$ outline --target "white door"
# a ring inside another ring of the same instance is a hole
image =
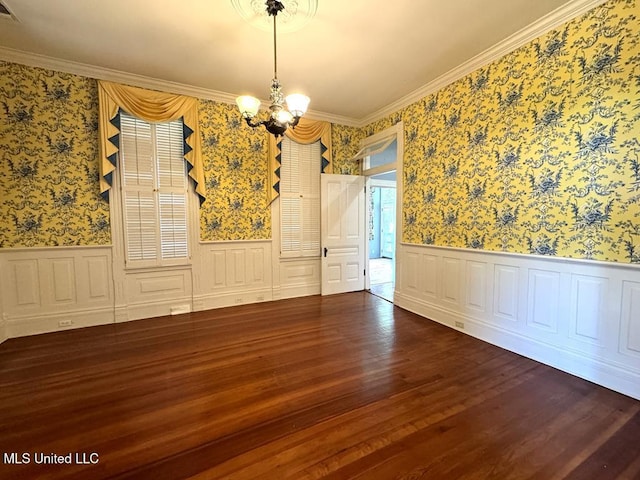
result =
[[[322,295],[364,290],[365,246],[365,212],[364,177],[347,175],[321,174],[321,236],[322,258]]]

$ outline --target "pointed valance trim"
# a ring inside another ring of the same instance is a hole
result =
[[[122,85],[98,80],[99,100],[100,171],[100,192],[106,199],[112,184],[112,175],[116,168],[120,128],[120,108],[130,114],[149,122],[166,122],[183,118],[184,156],[189,176],[195,184],[195,190],[202,204],[206,196],[198,119],[198,102],[195,98]]]
[[[302,118],[297,126],[293,129],[289,128],[285,133],[286,136],[298,143],[305,144],[310,144],[319,140],[321,145],[321,173],[332,173],[332,155],[331,132],[331,125],[329,122],[313,120]],[[277,139],[271,135],[269,137],[269,185],[271,185],[269,192],[269,203],[279,196],[280,184],[281,150],[281,138]]]

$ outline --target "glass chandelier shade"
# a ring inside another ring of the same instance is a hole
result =
[[[276,31],[276,15],[284,9],[282,2],[275,0],[267,0],[265,4],[267,13],[273,17],[274,65],[274,77],[271,84],[270,95],[271,104],[269,108],[269,115],[267,119],[259,121],[257,117],[261,101],[253,96],[244,95],[236,98],[237,106],[248,125],[254,128],[262,125],[269,132],[277,137],[282,135],[290,127],[294,128],[298,123],[300,118],[305,114],[310,101],[309,97],[298,93],[289,95],[284,99],[280,83],[277,77],[277,54]],[[286,100],[286,109],[284,105]]]

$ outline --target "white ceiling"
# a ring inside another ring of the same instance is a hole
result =
[[[589,0],[319,0],[315,17],[298,32],[278,34],[278,71],[285,93],[301,92],[311,97],[310,109],[356,120],[363,119],[416,90],[558,9],[567,11],[577,4],[586,4]],[[232,6],[230,0],[1,0],[17,18],[18,22],[0,21],[0,47],[12,49],[232,94],[251,94],[266,99],[273,71],[272,33],[250,26]]]

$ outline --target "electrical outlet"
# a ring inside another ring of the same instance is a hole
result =
[[[264,296],[262,295],[258,295],[257,297],[257,301],[264,301]]]
[[[464,329],[464,323],[459,321],[455,321],[455,327],[457,328]]]
[[[61,327],[69,327],[73,325],[73,321],[71,320],[61,320],[58,322],[58,326]]]
[[[240,297],[239,297],[235,299],[235,303],[238,304],[239,304],[243,303],[243,299]]]

